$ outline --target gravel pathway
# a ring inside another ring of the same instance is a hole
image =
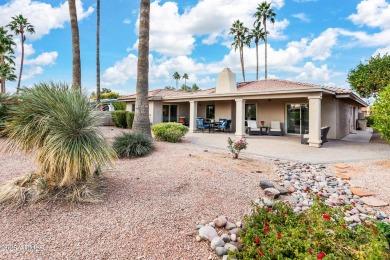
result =
[[[258,182],[264,179],[272,180],[278,176],[274,174],[274,162],[260,157],[243,156],[237,160],[232,160],[227,153],[191,144],[186,140],[179,144],[156,142],[156,151],[146,157],[129,160],[118,160],[113,168],[106,172],[107,193],[103,202],[96,204],[46,203],[20,208],[4,207],[0,208],[0,259],[170,259],[207,259],[210,255],[216,257],[209,245],[196,242],[194,226],[201,219],[213,219],[220,215],[226,215],[237,222],[250,208],[251,201],[263,195]],[[0,152],[0,183],[34,171],[34,160],[31,155],[17,154],[4,154]],[[390,194],[388,190],[390,181],[387,162],[365,163],[358,166],[366,170],[355,176],[375,189],[382,187],[380,198],[388,201]],[[103,128],[103,132],[110,140],[122,130]],[[370,174],[369,167],[376,167],[374,172]]]

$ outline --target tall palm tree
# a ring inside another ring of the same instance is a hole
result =
[[[25,33],[29,33],[31,34],[35,33],[34,26],[29,23],[25,17],[23,17],[20,13],[20,15],[12,17],[12,20],[9,25],[7,25],[16,35],[20,35],[21,37],[21,43],[22,51],[20,69],[18,82],[17,89],[17,93],[18,93],[20,89],[22,73],[23,69],[24,57],[24,44],[26,40],[26,36]]]
[[[137,76],[135,111],[135,115],[132,129],[135,132],[142,133],[150,137],[151,137],[151,130],[149,117],[148,86],[149,61],[148,57],[149,53],[149,41],[150,19],[150,0],[140,0],[140,9],[139,38],[138,53]]]
[[[173,75],[173,77],[176,81],[176,89],[178,89],[178,79],[179,81],[181,77],[179,73],[177,72],[176,71]]]
[[[261,23],[259,22],[255,22],[254,27],[251,31],[250,34],[250,38],[254,40],[256,47],[256,80],[258,80],[258,71],[259,67],[258,52],[258,46],[259,40],[265,40],[265,33],[263,28],[261,28]]]
[[[97,0],[97,23],[96,42],[96,98],[97,104],[100,104],[100,0]]]
[[[181,77],[185,80],[185,84],[184,84],[186,87],[186,80],[190,79],[189,78],[188,74],[187,73],[183,73],[185,74]]]
[[[81,89],[81,67],[80,48],[79,31],[78,27],[77,12],[75,2],[75,0],[69,0],[68,2],[69,6],[69,10],[71,26],[72,42],[72,87]]]
[[[13,36],[9,34],[8,35],[7,29],[6,31],[4,27],[0,27],[0,84],[1,88],[0,89],[0,93],[4,93],[6,92],[5,87],[5,81],[8,80],[13,81],[17,78],[16,77],[13,73],[15,69],[14,69],[13,65],[15,65],[14,58],[16,58],[12,55],[14,54],[13,46],[15,46],[15,42],[13,40]]]
[[[256,16],[256,22],[262,22],[264,26],[265,38],[264,37],[265,47],[265,79],[267,79],[267,35],[268,33],[266,25],[268,19],[273,25],[275,22],[275,18],[276,14],[274,12],[271,7],[271,3],[264,2],[260,4],[259,4],[254,15],[255,18]]]
[[[232,44],[235,48],[235,52],[236,51],[238,47],[240,54],[240,59],[242,71],[243,80],[245,83],[245,79],[244,58],[244,54],[243,50],[244,46],[250,46],[249,28],[243,26],[243,23],[238,20],[236,20],[230,29],[230,33],[228,34],[234,35],[234,39]]]

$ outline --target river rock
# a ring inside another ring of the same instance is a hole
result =
[[[274,199],[278,198],[280,194],[279,190],[278,190],[275,188],[266,188],[264,191],[264,192],[266,196],[271,198]]]
[[[261,181],[260,182],[260,186],[263,190],[269,188],[275,188],[274,184],[272,182],[268,180],[263,180]]]
[[[218,247],[222,247],[226,244],[225,243],[221,237],[215,237],[211,242],[211,247],[212,249],[216,249]]]
[[[213,227],[209,226],[204,226],[199,229],[199,236],[203,239],[207,240],[211,242],[215,237],[218,237],[218,233],[217,232]]]
[[[226,222],[227,224],[227,220],[226,216],[222,216],[224,215],[217,217],[219,218],[214,219],[214,222],[217,227],[221,227],[225,226]]]

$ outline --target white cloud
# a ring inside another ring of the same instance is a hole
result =
[[[357,6],[357,13],[349,16],[349,18],[353,23],[361,26],[365,25],[371,27],[390,28],[390,4],[385,0],[362,0]]]
[[[170,55],[174,56],[191,54],[195,47],[196,37],[204,37],[201,44],[211,45],[221,41],[223,46],[228,35],[227,34],[234,20],[240,19],[246,27],[251,27],[254,21],[253,14],[255,11],[258,3],[252,0],[206,0],[198,2],[193,8],[187,8],[183,14],[179,13],[178,3],[174,2],[169,2],[161,3],[157,1],[151,3],[150,50],[165,55]],[[288,20],[284,19],[281,21],[276,21],[274,25],[270,25],[267,29],[270,31],[269,38],[278,39],[285,39],[286,37],[282,32],[289,24]],[[280,9],[284,4],[284,0],[275,0],[271,2],[274,9]],[[138,17],[135,30],[138,34],[139,17]],[[137,41],[130,49],[137,49],[138,43]]]
[[[325,31],[318,37],[314,39],[313,40],[307,48],[306,51],[305,56],[310,57],[314,60],[324,60],[331,56],[331,50],[335,45],[337,41],[337,31],[331,28],[330,28]]]
[[[123,20],[123,23],[126,24],[131,24],[131,20],[128,18],[127,18]]]
[[[328,69],[326,64],[319,67],[316,67],[312,62],[308,62],[303,66],[302,70],[297,77],[295,77],[296,80],[306,82],[325,82],[329,81],[331,77],[331,73]]]
[[[309,23],[310,21],[310,20],[305,13],[296,13],[298,14],[293,14],[292,17],[296,18],[302,21],[302,22]]]
[[[42,72],[44,71],[42,67],[38,66],[37,67],[29,68],[31,69],[26,69],[24,75],[23,73],[22,79],[25,80],[32,78],[37,75],[44,73]]]
[[[295,2],[299,3],[312,2],[316,2],[319,0],[292,0]]]
[[[41,54],[35,58],[33,59],[26,60],[25,64],[28,65],[39,65],[41,66],[50,65],[54,64],[58,56],[58,53],[54,51],[55,52],[46,52]]]
[[[5,26],[11,21],[11,17],[21,14],[28,19],[28,20],[35,28],[35,34],[29,35],[26,38],[34,40],[39,39],[43,36],[50,33],[50,30],[58,28],[63,28],[64,24],[70,20],[69,15],[68,2],[63,3],[58,6],[53,6],[49,4],[37,1],[29,0],[13,0],[1,6],[0,7],[0,26]],[[89,7],[85,11],[81,0],[77,0],[76,4],[78,19],[80,21],[89,16],[94,11],[93,7]]]
[[[134,54],[129,54],[128,56],[121,60],[117,62],[116,62],[114,66],[107,69],[104,73],[102,77],[102,85],[107,86],[118,85],[118,84],[122,85],[126,83],[126,81],[130,78],[135,78],[137,74],[137,58]]]

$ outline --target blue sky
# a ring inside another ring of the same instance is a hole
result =
[[[349,88],[347,77],[348,71],[374,54],[390,52],[390,2],[385,0],[272,0],[272,7],[277,15],[275,24],[267,26],[270,32],[269,36],[268,55],[269,78],[276,78],[345,88]],[[195,83],[202,88],[214,87],[217,75],[224,67],[230,67],[237,75],[237,80],[242,81],[241,70],[238,53],[230,47],[232,38],[228,35],[229,29],[234,20],[240,19],[247,27],[251,27],[254,20],[252,16],[259,1],[249,0],[209,0],[197,1],[193,0],[173,1],[160,0],[151,2],[150,73],[150,89],[162,88],[166,86],[176,86],[172,76],[175,71],[189,74],[188,86]],[[27,36],[25,66],[22,79],[22,85],[28,87],[41,81],[71,81],[71,35],[67,2],[55,0],[0,0],[0,26],[7,25],[13,16],[21,13],[35,26],[36,34]],[[101,65],[102,85],[122,94],[133,93],[135,89],[137,53],[139,1],[131,0],[103,1],[101,3]],[[82,79],[83,88],[93,92],[96,85],[95,63],[96,25],[96,0],[81,0],[77,2],[81,43]],[[253,43],[250,48],[244,49],[246,80],[255,80],[256,63],[255,48]],[[260,43],[259,48],[260,80],[264,75],[264,44]],[[15,90],[16,83],[7,82],[7,91],[11,92]],[[20,44],[18,44],[17,57],[18,65],[20,57]],[[16,42],[21,43],[17,37]]]

